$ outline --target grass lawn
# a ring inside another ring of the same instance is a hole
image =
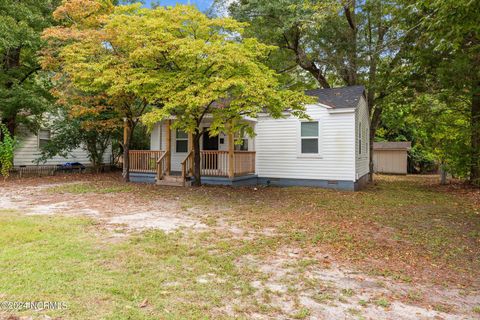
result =
[[[407,301],[417,306],[428,305],[428,291],[410,291],[364,298],[356,288],[334,288],[322,278],[311,277],[316,272],[333,270],[332,264],[349,268],[386,284],[390,281],[411,287],[440,285],[446,288],[460,288],[465,295],[478,290],[480,273],[480,210],[478,192],[461,188],[436,186],[431,177],[382,177],[365,191],[353,193],[309,188],[233,188],[221,187],[184,188],[122,184],[117,177],[106,175],[72,184],[59,184],[39,191],[38,196],[84,199],[93,207],[104,204],[105,208],[120,207],[123,203],[174,203],[190,217],[198,213],[198,218],[206,227],[199,230],[181,229],[166,233],[160,230],[130,230],[107,227],[105,219],[73,215],[28,215],[25,208],[0,210],[0,301],[64,301],[68,308],[61,310],[0,310],[0,315],[33,316],[47,315],[64,319],[193,319],[250,318],[255,315],[304,319],[314,316],[315,308],[301,297],[308,292],[316,304],[332,308],[345,305],[346,318],[359,319],[368,315],[367,309],[388,311],[395,301]],[[480,307],[474,302],[463,309],[457,306],[439,303],[432,306],[440,312],[466,312],[474,317]],[[1,186],[22,192],[22,183],[6,182]],[[288,309],[282,301],[291,297]],[[31,195],[26,192],[25,199],[32,202]],[[231,230],[242,230],[241,236]]]

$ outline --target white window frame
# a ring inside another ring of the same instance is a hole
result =
[[[41,140],[46,141],[47,144],[51,139],[52,133],[50,129],[42,128],[43,129],[39,129],[37,133],[37,144],[38,148],[41,148]],[[41,132],[44,131],[48,132],[48,139],[45,139],[41,138]]]
[[[176,129],[175,132],[175,151],[176,153],[180,153],[185,154],[183,153],[188,153],[188,135],[187,133],[179,129]],[[186,141],[187,146],[187,150],[185,151],[178,151],[178,146],[177,142],[179,141]],[[184,132],[187,136],[186,138],[178,138],[178,132]]]
[[[249,143],[248,138],[241,138],[242,144],[239,144],[235,143],[234,146],[234,150],[237,151],[249,151]],[[242,150],[242,147],[246,148]]]
[[[316,158],[314,159],[322,158],[322,154],[323,148],[322,140],[323,121],[320,119],[313,119],[309,120],[303,120],[299,121],[297,132],[297,142],[298,140],[297,157],[300,158]],[[302,137],[301,133],[302,123],[308,123],[311,122],[317,122],[318,124],[318,132],[316,137],[312,136],[313,137]],[[305,139],[314,139],[312,138],[317,138],[318,142],[318,148],[317,153],[302,153],[302,140]]]
[[[362,142],[363,144],[362,138],[363,134],[362,123],[363,122],[359,121],[357,135],[358,133],[358,155],[361,156],[362,156],[363,152],[362,154],[363,147]]]

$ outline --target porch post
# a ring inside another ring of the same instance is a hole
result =
[[[170,119],[166,121],[167,128],[166,129],[166,154],[167,152],[166,159],[166,175],[170,175],[171,171],[171,121]]]
[[[228,177],[231,179],[235,178],[234,177],[235,172],[234,171],[235,166],[234,159],[234,137],[233,132],[229,132],[228,135],[228,160],[229,158]]]
[[[128,129],[128,125],[127,118],[124,118],[124,125],[123,138],[124,148],[127,143]]]
[[[193,134],[192,133],[188,133],[188,152],[189,154],[193,152],[194,150],[193,138]],[[190,174],[193,174],[193,168],[194,164],[193,162],[195,161],[189,161],[189,166],[188,171],[189,169]],[[190,158],[193,159],[193,158],[194,157]]]

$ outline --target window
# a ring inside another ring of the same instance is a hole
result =
[[[185,132],[177,129],[176,132],[176,152],[179,153],[184,153],[188,152],[188,134]]]
[[[40,129],[38,132],[38,146],[41,148],[45,146],[50,141],[51,137],[51,131],[47,129]]]
[[[362,153],[362,129],[361,122],[359,123],[358,132],[358,147],[359,149],[358,152],[360,156]]]
[[[234,149],[238,151],[248,151],[248,139],[243,138],[242,140],[241,138],[241,144],[235,144]]]
[[[314,122],[301,122],[301,154],[319,154],[319,125],[318,120]]]
[[[364,141],[365,148],[364,151],[365,149],[365,154],[368,155],[369,151],[369,135],[368,128],[364,128],[364,138],[365,136]]]

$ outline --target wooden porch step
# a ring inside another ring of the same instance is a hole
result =
[[[155,181],[157,185],[172,186],[190,186],[191,184],[191,182],[186,180],[185,185],[183,179],[181,176],[173,176],[169,175],[171,176],[164,176],[163,179]]]

